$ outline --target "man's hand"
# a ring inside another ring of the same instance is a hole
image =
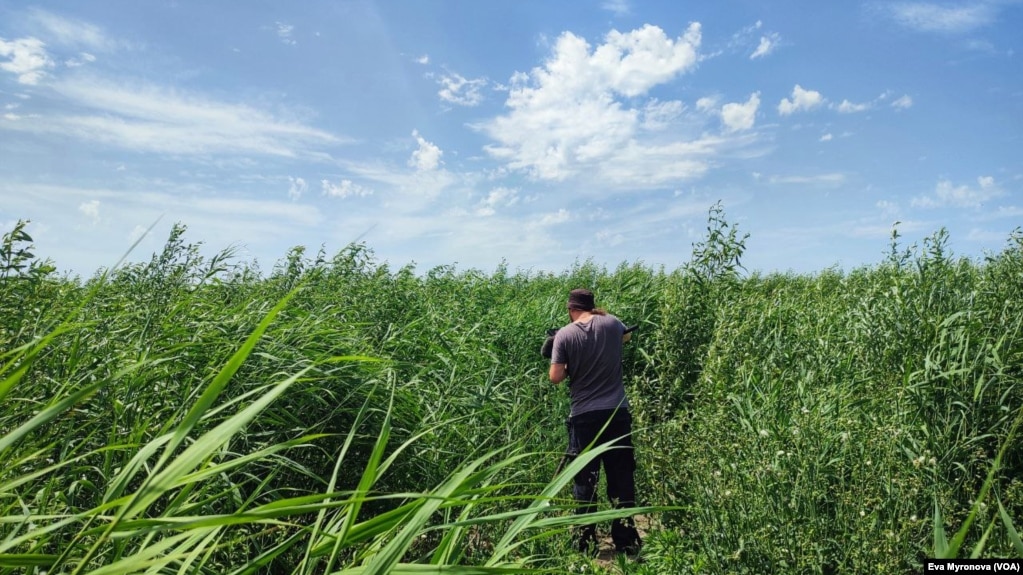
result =
[[[557,384],[565,380],[568,376],[567,364],[560,364],[554,363],[550,365],[549,374],[549,378],[552,383]]]

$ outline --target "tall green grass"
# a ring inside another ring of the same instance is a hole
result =
[[[572,516],[567,483],[588,454],[554,478],[564,443],[565,390],[550,385],[538,350],[545,329],[564,323],[563,299],[573,287],[592,287],[601,305],[640,329],[625,350],[625,371],[634,412],[640,499],[654,519],[642,563],[617,562],[606,569],[639,573],[906,573],[918,570],[925,556],[1023,556],[1018,530],[1023,502],[1023,460],[1017,434],[1023,400],[1023,233],[1012,234],[1003,251],[978,262],[953,256],[942,231],[915,247],[892,242],[889,255],[875,266],[807,275],[749,273],[740,265],[746,239],[716,205],[688,263],[670,271],[627,262],[610,271],[587,260],[557,274],[522,271],[392,268],[363,244],[351,244],[332,257],[295,248],[266,274],[227,251],[210,257],[176,225],[163,249],[147,262],[119,267],[85,280],[57,276],[51,263],[35,257],[23,222],[4,237],[0,257],[0,432],[0,573],[246,573],[555,572],[605,568],[569,551]],[[605,508],[592,522],[622,513]]]

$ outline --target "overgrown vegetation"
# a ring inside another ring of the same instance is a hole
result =
[[[808,275],[747,273],[740,265],[746,239],[715,205],[689,263],[673,271],[625,263],[612,271],[585,261],[557,274],[518,271],[392,268],[363,244],[352,244],[331,257],[294,248],[266,277],[228,251],[208,259],[177,225],[159,255],[85,280],[57,276],[52,263],[35,257],[23,221],[2,239],[0,272],[0,573],[420,573],[425,564],[452,573],[561,572],[604,568],[568,551],[571,514],[566,485],[584,457],[552,480],[564,443],[565,390],[550,385],[538,351],[545,329],[564,322],[564,296],[572,287],[591,287],[604,307],[641,329],[626,349],[625,365],[635,422],[641,500],[656,525],[646,537],[645,563],[618,562],[607,569],[637,573],[911,573],[933,555],[1022,556],[1018,527],[1023,505],[1023,455],[1017,436],[1023,397],[1023,232],[1013,233],[1002,252],[977,262],[950,255],[943,230],[919,246],[901,246],[895,233],[888,258],[873,267]]]

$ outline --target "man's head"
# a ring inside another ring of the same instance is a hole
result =
[[[575,289],[570,292],[567,304],[568,309],[571,311],[592,311],[595,307],[594,297],[591,291],[584,289]]]

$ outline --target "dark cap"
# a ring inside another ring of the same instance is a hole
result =
[[[591,291],[584,289],[575,289],[570,292],[567,307],[571,310],[590,311],[595,308],[594,297],[593,293]]]

